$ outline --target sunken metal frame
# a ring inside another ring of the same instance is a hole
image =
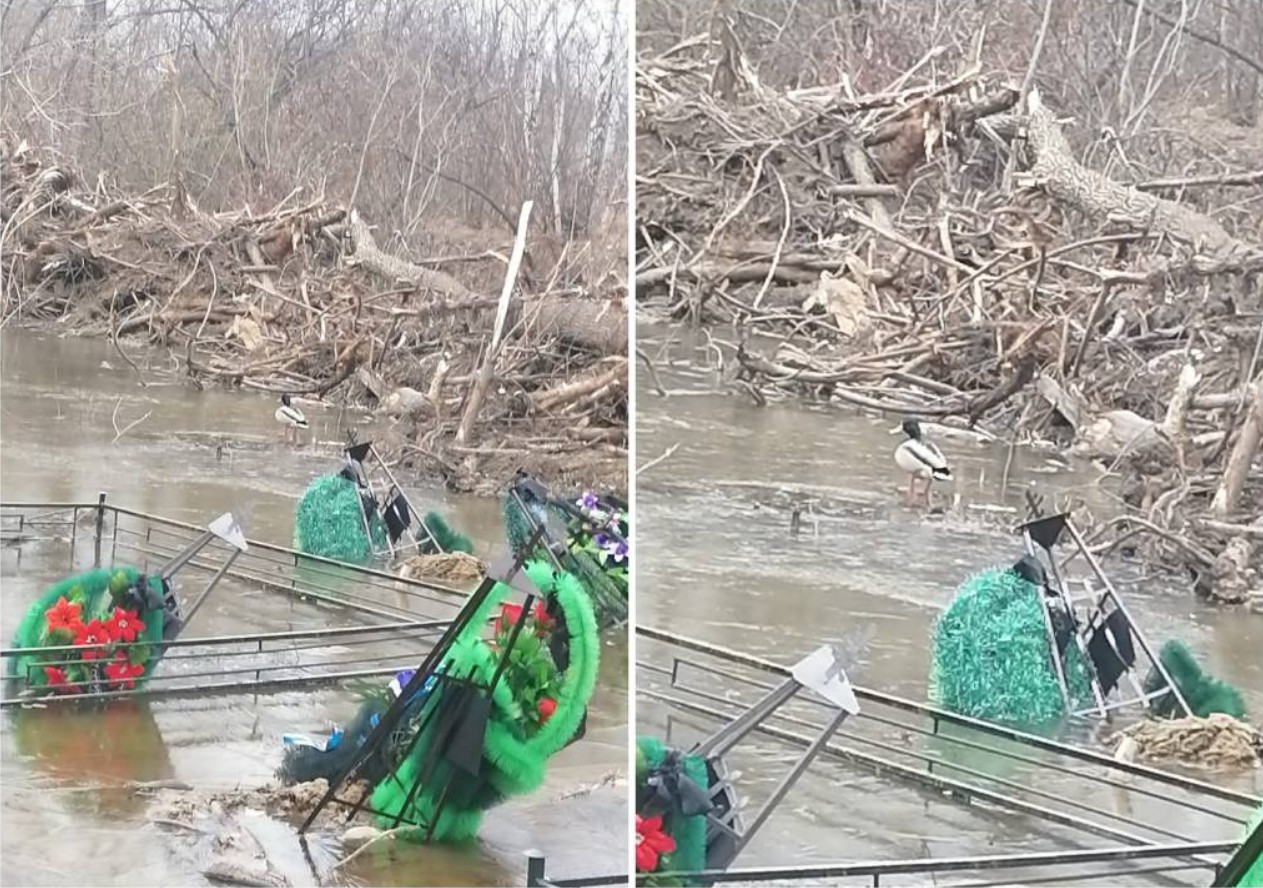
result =
[[[1076,717],[1089,716],[1109,720],[1114,711],[1131,706],[1146,706],[1152,701],[1170,693],[1185,716],[1192,714],[1188,703],[1098,561],[1073,523],[1069,513],[1042,514],[1039,501],[1028,490],[1027,497],[1028,520],[1016,528],[1023,538],[1027,554],[1038,561],[1053,581],[1039,595],[1054,673],[1067,711]],[[1073,640],[1086,668],[1095,705],[1078,711],[1074,710],[1067,683],[1065,662],[1054,631],[1048,592],[1053,594],[1073,623]],[[1155,671],[1162,677],[1163,685],[1147,693],[1138,679],[1135,658],[1129,664],[1123,656],[1113,635],[1104,626],[1109,606],[1121,613],[1130,633]],[[1098,622],[1112,652],[1125,667],[1109,692],[1104,690],[1088,648],[1088,636]],[[1067,566],[1077,557],[1083,557],[1092,576],[1082,581],[1084,592],[1079,596],[1070,595],[1065,577]],[[1059,564],[1054,549],[1064,530],[1070,535],[1075,551]],[[1125,677],[1135,695],[1128,698],[1122,691],[1122,681]],[[1087,613],[1081,620],[1075,606],[1088,601]],[[1116,690],[1118,698],[1113,703],[1106,700]],[[1101,585],[1101,589],[1093,589],[1093,580]]]
[[[537,599],[545,597],[522,568],[543,534],[543,526],[536,526],[528,546],[520,553],[492,566],[420,665],[337,776],[330,780],[326,792],[298,829],[302,837],[331,802],[351,809],[346,819],[348,823],[361,811],[391,819],[391,829],[406,825],[424,830],[423,842],[429,842],[447,804],[450,792],[460,772],[479,778],[492,695],[506,669],[513,650]],[[407,760],[434,718],[436,726],[435,742],[428,748],[398,812],[392,815],[368,806],[366,793],[352,801],[341,796],[371,759],[382,750],[432,677],[442,686],[447,695],[429,709],[398,760]],[[494,672],[486,685],[478,684],[469,676],[453,676],[441,668],[456,639],[470,623],[497,583],[504,583],[525,596],[524,603],[496,660]],[[432,818],[426,823],[404,817],[422,786],[429,783],[442,760],[449,764]]]
[[[378,557],[388,555],[392,561],[398,558],[402,553],[421,548],[422,541],[413,530],[413,524],[419,524],[423,535],[439,554],[446,552],[428,527],[386,462],[376,449],[372,441],[355,443],[353,433],[349,433],[347,446],[343,450],[344,461],[356,474],[357,494],[366,493],[371,496],[379,513],[390,500],[392,491],[402,500],[408,511],[410,520],[404,531],[410,542],[398,546],[391,540],[388,528],[386,534],[386,549],[379,549],[373,545],[369,521],[362,498],[358,504],[363,528],[372,554]],[[374,460],[373,468],[385,475],[388,483],[378,485],[370,471],[370,467],[363,459],[369,456]]]
[[[871,877],[875,886],[882,876],[973,871],[997,871],[1035,865],[1071,869],[1089,864],[1136,860],[1153,861],[1152,873],[1188,869],[1218,871],[1226,866],[1224,856],[1240,846],[1238,841],[1197,841],[1163,825],[1148,823],[914,749],[893,749],[895,755],[917,761],[920,767],[857,748],[866,745],[890,752],[891,744],[863,734],[839,731],[820,753],[826,757],[855,763],[914,787],[931,790],[963,805],[981,802],[1008,812],[1028,815],[1044,823],[1111,840],[1110,847],[1081,851],[893,861],[852,861],[803,866],[711,869],[673,875],[705,884],[833,878]],[[854,718],[858,729],[868,722],[925,737],[960,748],[1046,768],[1099,786],[1125,790],[1241,826],[1263,799],[1143,765],[1115,760],[1111,756],[857,686],[854,693],[868,705]],[[717,684],[737,682],[765,695],[777,689],[776,677],[789,675],[791,669],[765,659],[657,628],[636,626],[640,638],[673,646],[668,666],[638,658],[637,668],[664,678],[669,689],[657,690],[640,681],[637,696],[668,706],[668,720],[684,715],[699,717],[709,723],[734,721],[757,706],[722,693]],[[821,721],[775,712],[753,728],[758,733],[802,748],[811,746],[813,735],[766,723],[772,720],[818,733]],[[1022,884],[1118,877],[1116,871],[1022,878]],[[954,736],[941,730],[945,726],[969,728],[972,736]],[[1034,757],[1039,752],[1070,759],[1069,765]],[[1016,744],[1020,751],[991,745],[988,739]],[[686,669],[698,672],[694,681],[685,681]],[[921,724],[893,716],[914,715]],[[1223,803],[1242,809],[1228,814]],[[959,779],[942,774],[946,770],[960,773]],[[1110,776],[1096,776],[1098,768],[1105,768]],[[1125,829],[1101,821],[1121,821]]]

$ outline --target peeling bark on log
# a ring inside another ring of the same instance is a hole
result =
[[[1058,200],[1074,207],[1097,221],[1124,225],[1135,231],[1148,231],[1161,233],[1192,247],[1194,253],[1189,264],[1193,270],[1203,274],[1263,269],[1263,247],[1247,244],[1233,237],[1213,218],[1172,200],[1164,199],[1115,182],[1104,175],[1081,166],[1074,157],[1069,143],[1052,113],[1042,102],[1037,90],[1032,90],[1028,100],[1028,139],[1035,158],[1032,168],[1018,179],[1020,185],[1040,187]]]
[[[628,317],[621,305],[612,301],[545,296],[526,302],[524,309],[527,320],[526,330],[534,333],[559,336],[580,347],[589,349],[603,356],[626,354],[628,345]]]
[[[347,264],[358,264],[394,282],[401,281],[414,284],[442,294],[473,300],[479,296],[451,275],[425,268],[381,251],[377,246],[370,230],[354,208],[350,214],[350,232],[354,253],[346,259]]]
[[[562,337],[577,346],[604,356],[626,354],[628,334],[628,316],[622,306],[613,301],[546,294],[522,297],[522,307],[512,306],[509,318],[509,328],[513,326],[517,317],[525,317],[527,333]],[[499,300],[476,294],[450,275],[424,268],[381,251],[376,245],[367,226],[353,210],[350,219],[350,231],[355,252],[346,262],[361,265],[393,282],[402,281],[415,284],[456,300],[438,301],[432,306],[422,306],[416,310],[397,310],[398,315],[425,317],[435,313],[454,311],[466,308],[480,311],[494,308]]]

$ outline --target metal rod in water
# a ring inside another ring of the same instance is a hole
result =
[[[1085,776],[1085,772],[1051,761],[1017,753],[1001,747],[989,745],[950,734],[939,733],[908,722],[878,715],[866,709],[856,716],[912,734],[930,737],[967,749],[971,749],[1073,777],[1084,777],[1090,781],[1156,799],[1227,821],[1240,826],[1246,822],[1245,818],[1174,797],[1169,791],[1163,792],[1147,788],[1131,781],[1123,782],[1108,776]],[[737,673],[677,656],[673,659],[676,663],[689,665],[709,675],[716,675],[766,691],[774,686]],[[674,671],[637,659],[636,667],[671,677],[670,687],[726,704],[732,701],[680,682]],[[961,765],[948,765],[941,760],[922,753],[906,752],[908,756],[927,763],[962,770]],[[780,715],[781,720],[814,728],[820,725],[789,715]],[[832,710],[832,706],[823,700],[809,697],[803,701],[811,706]],[[847,734],[849,739],[878,746],[878,741]],[[995,781],[1002,780],[983,773],[966,770],[966,772]],[[1041,791],[1025,788],[1037,796]]]
[[[733,857],[741,852],[770,816],[775,808],[829,741],[848,716],[846,710],[838,710],[834,717],[809,746],[765,802],[737,841]]]
[[[1037,589],[1037,595],[1041,597],[1040,608],[1050,648],[1050,652],[1059,689],[1062,696],[1066,712],[1071,712],[1073,707],[1064,670],[1064,665],[1049,611],[1042,599],[1045,594],[1044,589]],[[1023,536],[1028,555],[1038,558],[1033,541],[1028,529],[1023,529]]]
[[[900,776],[908,780],[941,792],[947,790],[964,799],[976,798],[1050,822],[1140,846],[1149,845],[1149,840],[1135,834],[1103,825],[1077,816],[956,780],[927,773],[878,756],[868,754],[833,743],[828,743],[821,752],[831,757],[860,762],[883,773]],[[722,711],[690,701],[646,689],[638,689],[638,694],[721,720],[727,719],[728,715]],[[812,739],[808,736],[768,725],[755,725],[754,731],[801,746],[809,745]]]
[[[1105,575],[1099,562],[1068,517],[1065,526],[1099,580],[1102,582],[1117,608],[1122,612],[1130,625],[1137,641],[1150,659],[1153,666],[1168,684],[1172,693],[1186,715],[1192,715],[1191,709],[1171,676],[1151,647],[1111,582]]]
[[[1072,866],[1085,864],[1153,859],[1182,859],[1192,854],[1216,854],[1231,850],[1231,842],[1203,842],[1160,845],[1130,846],[1100,849],[1078,849],[1066,851],[968,857],[866,861],[858,861],[834,864],[812,864],[804,866],[752,867],[723,870],[706,870],[687,873],[696,879],[715,882],[772,881],[795,879],[832,879],[853,877],[934,874],[1051,866]],[[1211,864],[1199,864],[1197,868],[1211,868]],[[681,870],[673,875],[684,875]]]
[[[1093,662],[1087,650],[1085,643],[1076,629],[1073,633],[1075,644],[1081,655],[1089,680],[1090,686],[1096,706],[1097,714],[1102,718],[1107,718],[1108,714],[1103,691]],[[1048,559],[1055,586],[1055,590],[1067,614],[1073,620],[1075,616],[1074,609],[1065,592],[1064,581],[1056,562],[1055,554],[1048,549]]]
[[[294,686],[317,686],[336,683],[345,680],[394,675],[399,671],[399,666],[387,668],[357,670],[319,675],[304,675],[244,682],[236,681],[221,684],[163,688],[143,688],[131,690],[96,692],[82,694],[41,697],[23,697],[0,699],[0,710],[38,705],[73,705],[94,700],[169,698],[188,697],[204,697],[248,691],[278,690]]]
[[[183,627],[187,627],[196,613],[201,607],[209,595],[222,579],[241,553],[240,550],[234,549],[224,563],[216,572],[209,581],[206,587],[190,608],[183,620]]]
[[[1174,839],[1189,842],[1188,837],[1183,834],[1089,805],[1055,793],[1032,787],[980,770],[927,754],[900,750],[901,754],[930,765],[953,771],[1038,798],[1061,803],[1068,806]],[[888,742],[852,733],[840,733],[838,738],[849,742],[889,749]],[[671,686],[715,703],[732,705],[734,701],[719,695],[681,685]],[[777,718],[785,722],[814,730],[822,729],[818,723],[786,714],[778,714]],[[1213,811],[1207,812],[1238,824],[1243,821]],[[1113,784],[1130,791],[1136,791],[1135,787]],[[1169,801],[1174,801],[1150,792],[1149,795]],[[1002,755],[1001,750],[980,749]],[[942,735],[938,735],[940,739],[953,739]],[[834,707],[823,704],[832,711]],[[1039,766],[1045,763],[1033,762]]]
[[[431,532],[411,503],[403,489],[380,454],[376,451],[375,446],[370,443],[370,451],[377,460],[382,470],[398,492],[398,494],[403,500],[411,516],[416,516],[430,541],[441,554],[445,551]]]
[[[707,758],[724,754],[752,730],[760,722],[795,694],[800,686],[797,681],[791,678],[776,687],[762,698],[710,736],[699,743],[693,749],[694,753]]]
[[[207,530],[175,555],[157,571],[158,575],[167,579],[177,572],[202,550],[214,537],[213,533]]]
[[[94,538],[94,568],[101,568],[101,548],[103,536],[103,532],[105,509],[106,493],[101,491],[98,495],[98,501],[96,507],[96,512]]]

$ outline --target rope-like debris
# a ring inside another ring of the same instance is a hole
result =
[[[1238,767],[1258,767],[1263,756],[1263,735],[1251,725],[1222,713],[1213,713],[1207,718],[1188,717],[1170,720],[1146,720],[1130,726],[1106,741],[1114,744],[1126,736],[1136,743],[1136,755],[1145,760],[1165,762],[1172,761],[1209,768]]]

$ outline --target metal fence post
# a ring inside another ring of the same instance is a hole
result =
[[[99,492],[96,510],[96,515],[94,537],[94,568],[101,568],[101,551],[103,536],[103,530],[105,511],[106,492]]]
[[[526,885],[530,888],[536,888],[541,885],[545,877],[545,871],[546,859],[542,852],[531,848],[525,852],[527,859],[527,880]]]

